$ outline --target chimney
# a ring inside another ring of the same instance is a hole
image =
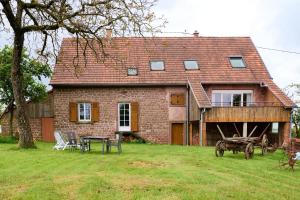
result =
[[[196,29],[193,34],[194,37],[199,37],[199,33]]]
[[[111,39],[112,37],[112,29],[108,28],[106,30],[106,37],[107,39]]]

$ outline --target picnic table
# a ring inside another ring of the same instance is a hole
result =
[[[80,141],[81,141],[88,144],[88,149],[90,152],[90,147],[91,141],[97,141],[102,142],[102,154],[104,154],[105,146],[106,143],[109,139],[109,137],[105,136],[80,136]]]

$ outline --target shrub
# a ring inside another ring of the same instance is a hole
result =
[[[0,136],[0,143],[8,143],[12,144],[17,143],[17,138],[13,136]]]

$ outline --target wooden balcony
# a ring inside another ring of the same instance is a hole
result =
[[[290,120],[290,116],[291,112],[290,110],[280,106],[253,106],[245,107],[247,106],[243,107],[213,107],[206,112],[205,115],[205,122],[289,122]]]

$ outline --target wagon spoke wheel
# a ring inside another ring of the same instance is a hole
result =
[[[253,157],[254,153],[254,147],[252,143],[251,143],[247,144],[247,145],[245,149],[245,158],[247,159],[251,159]]]
[[[225,145],[224,141],[221,140],[216,143],[215,153],[216,157],[222,157],[224,154],[225,149]]]
[[[267,152],[268,141],[267,136],[265,133],[262,138],[261,144],[262,154],[263,155],[265,155]]]

